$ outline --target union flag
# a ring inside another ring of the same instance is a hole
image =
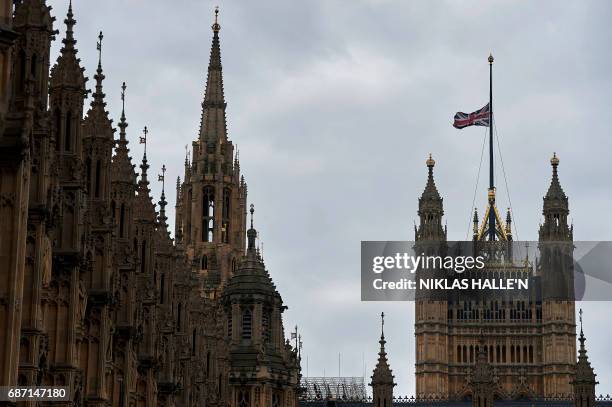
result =
[[[489,103],[482,108],[476,111],[471,113],[457,112],[454,117],[454,121],[453,126],[458,129],[474,125],[477,126],[481,126],[490,127],[490,105]]]

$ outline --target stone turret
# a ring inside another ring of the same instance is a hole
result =
[[[595,401],[596,397],[595,388],[598,383],[596,380],[596,375],[588,359],[585,343],[586,339],[583,332],[582,321],[582,308],[579,313],[580,315],[580,325],[581,327],[579,339],[580,345],[578,360],[576,367],[574,379],[571,383],[573,385],[574,393],[574,405],[577,407],[593,407],[596,403]]]
[[[384,334],[384,312],[381,315],[381,336],[379,341],[380,347],[378,355],[378,361],[371,377],[371,381],[369,385],[372,387],[373,395],[373,407],[392,407],[393,403],[393,389],[396,385],[392,371],[389,365],[385,348],[386,341]]]

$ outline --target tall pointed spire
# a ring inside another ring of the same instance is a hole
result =
[[[442,224],[442,217],[444,213],[443,208],[443,200],[440,195],[435,184],[433,170],[435,165],[435,161],[430,153],[426,163],[428,170],[428,176],[425,188],[419,200],[419,205],[418,214],[420,218],[420,223],[416,233],[416,240],[445,240],[445,233]]]
[[[212,28],[213,34],[205,94],[202,104],[202,113],[200,127],[200,140],[204,141],[208,144],[216,143],[227,138],[226,119],[225,111],[226,105],[224,96],[219,32],[221,27],[218,21],[219,8],[215,8],[215,19]]]
[[[165,177],[166,169],[165,165],[162,165],[162,174],[158,175],[158,181],[162,182],[162,188],[161,195],[159,203],[160,209],[159,219],[161,224],[165,226],[168,219],[166,215],[165,208],[167,204],[165,197]]]
[[[76,22],[74,18],[72,7],[72,1],[70,0],[67,15],[64,21],[67,27],[66,31],[66,35],[62,42],[64,44],[60,52],[63,54],[69,52],[77,53],[75,47],[76,41],[74,38],[74,33],[73,29]]]
[[[372,386],[373,393],[374,405],[392,407],[393,399],[393,389],[395,386],[394,377],[390,368],[385,347],[386,343],[384,332],[384,311],[381,315],[381,336],[379,341],[380,347],[378,354],[378,361],[371,377],[371,381],[368,385]]]
[[[94,78],[96,82],[96,87],[93,96],[92,108],[95,105],[99,106],[103,108],[105,107],[104,99],[105,95],[103,92],[102,83],[106,76],[103,73],[101,62],[102,52],[102,41],[104,37],[102,31],[100,31],[98,36],[97,49],[99,54],[99,58],[98,65]]]
[[[147,178],[147,171],[149,167],[147,159],[147,153],[146,155],[148,129],[146,125],[143,130],[143,136],[141,136],[139,140],[141,144],[144,144],[144,150],[142,162],[140,166],[141,170],[141,177],[139,183],[139,189],[142,190],[146,189],[148,194],[148,188],[149,182]]]
[[[596,380],[596,375],[588,359],[585,343],[586,339],[583,332],[583,312],[581,308],[579,312],[580,328],[580,333],[579,340],[580,344],[578,360],[576,367],[574,380],[572,382],[574,390],[574,405],[578,407],[589,407],[595,405],[595,387],[598,383]]]
[[[76,23],[73,12],[72,3],[70,2],[64,22],[66,26],[66,31],[65,36],[62,40],[63,45],[61,49],[56,63],[51,70],[50,79],[50,86],[51,90],[60,87],[65,87],[76,88],[85,93],[85,84],[87,80],[84,75],[84,68],[80,66],[80,59],[77,58],[78,51],[75,46],[77,42],[74,36],[74,27]]]
[[[122,111],[119,125],[120,131],[119,138],[116,142],[115,153],[112,160],[112,180],[118,182],[124,182],[135,183],[136,175],[134,170],[134,166],[129,155],[128,141],[126,135],[126,129],[128,125],[125,114],[125,100],[127,87],[125,82],[123,82],[121,88]]]
[[[250,228],[247,232],[248,244],[247,249],[247,253],[255,253],[256,251],[256,244],[257,232],[254,228],[253,221],[254,210],[254,206],[252,203],[250,206]]]

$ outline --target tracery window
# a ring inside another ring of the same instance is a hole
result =
[[[207,242],[214,242],[214,215],[215,205],[214,188],[210,186],[205,186],[203,192],[203,210],[202,233],[202,241]]]

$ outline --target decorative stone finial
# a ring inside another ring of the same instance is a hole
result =
[[[488,60],[489,64],[492,64],[494,62],[494,58],[490,52],[489,58],[488,56]]]

